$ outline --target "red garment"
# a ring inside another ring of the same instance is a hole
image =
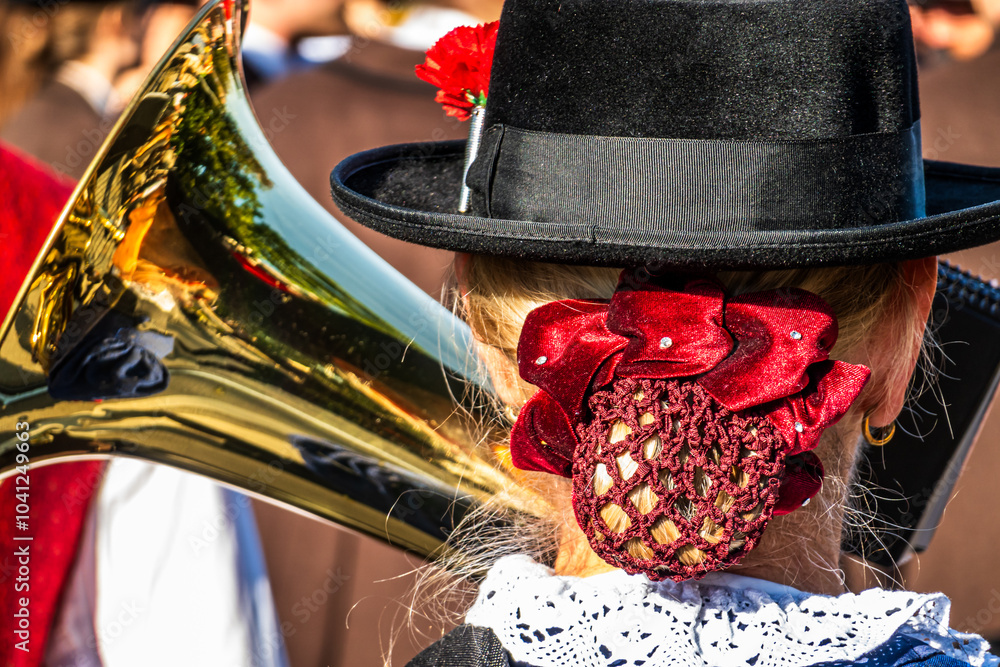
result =
[[[42,663],[44,651],[59,604],[60,595],[76,553],[82,528],[91,499],[99,484],[104,464],[100,462],[78,462],[39,467],[29,462],[28,483],[17,477],[7,479],[0,486],[0,616],[4,630],[0,644],[0,665],[7,667],[34,667]],[[71,186],[29,160],[0,145],[0,266],[4,266],[0,289],[0,313],[6,314],[71,191]],[[17,492],[17,486],[26,487],[29,510],[26,530],[19,530],[16,525]],[[28,651],[18,650],[16,614],[22,607],[28,611]],[[22,560],[27,560],[27,577],[23,575]],[[27,558],[19,555],[26,546]],[[32,540],[14,540],[28,535]],[[26,608],[18,603],[26,598]]]
[[[72,190],[72,184],[58,177],[29,158],[0,144],[0,257],[3,261],[3,279],[0,283],[0,312],[7,313],[25,276]]]

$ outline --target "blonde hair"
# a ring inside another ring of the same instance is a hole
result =
[[[516,362],[517,344],[526,315],[545,303],[562,299],[611,298],[618,281],[619,269],[534,263],[492,256],[463,256],[456,265],[462,293],[456,295],[456,309],[469,324],[488,361],[490,372],[507,387],[502,408],[510,423],[499,429],[499,439],[506,437],[518,410],[536,389],[518,377]],[[908,381],[912,351],[923,335],[922,326],[914,326],[917,302],[907,290],[900,264],[879,264],[866,266],[721,273],[717,276],[731,294],[796,287],[815,293],[828,302],[839,319],[839,335],[832,358],[869,365],[872,350],[868,344],[873,328],[887,319],[891,321],[893,348],[878,350],[899,362],[879,365],[884,377],[872,376],[865,403],[872,405],[882,402],[888,389]],[[569,498],[568,481],[551,475],[510,472],[518,482],[550,498]],[[536,543],[521,539],[522,547],[537,556],[552,556],[557,529],[534,533]],[[501,465],[507,458],[504,441],[495,443]],[[858,418],[845,418],[839,428],[856,428]],[[468,531],[459,531],[460,539],[469,539]],[[565,507],[569,504],[556,500],[556,504]],[[497,545],[495,534],[489,543]]]
[[[461,255],[455,261],[455,287],[452,291],[454,309],[470,326],[497,386],[507,386],[497,413],[506,415],[506,424],[497,425],[491,447],[514,484],[532,489],[565,513],[540,519],[513,512],[500,504],[480,506],[458,526],[448,541],[455,547],[432,568],[423,569],[408,612],[442,622],[459,623],[475,592],[469,585],[505,554],[525,554],[542,563],[555,564],[567,524],[572,521],[570,480],[555,475],[517,471],[509,463],[508,431],[523,403],[535,393],[535,387],[518,378],[515,352],[526,315],[536,308],[551,301],[572,298],[610,299],[617,285],[620,269],[534,263],[497,257]],[[923,326],[916,326],[917,302],[906,286],[901,264],[882,264],[869,266],[726,273],[717,275],[731,294],[795,286],[816,293],[830,304],[839,320],[839,335],[832,357],[855,363],[868,363],[870,332],[887,317],[891,322],[893,349],[880,351],[900,360],[870,382],[865,403],[875,405],[885,399],[880,393],[909,379],[911,350],[922,341]],[[854,463],[845,444],[851,436],[856,442],[860,416],[852,412],[824,434],[817,452],[830,472],[847,469]],[[849,479],[831,477],[813,506],[844,508]],[[786,515],[787,530],[800,530],[816,517]]]

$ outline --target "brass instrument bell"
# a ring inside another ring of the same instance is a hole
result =
[[[203,8],[134,98],[80,182],[38,258],[0,332],[0,478],[15,473],[18,423],[29,422],[31,465],[114,456],[135,457],[198,473],[252,494],[382,538],[424,555],[433,554],[461,513],[508,486],[506,477],[480,455],[481,422],[491,419],[472,403],[491,391],[477,367],[470,332],[454,316],[387,265],[310,198],[275,157],[249,105],[239,73],[239,41],[246,14],[246,2],[216,0]],[[532,511],[535,499],[517,495],[509,501],[516,510]]]

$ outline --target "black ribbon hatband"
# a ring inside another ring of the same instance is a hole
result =
[[[827,140],[764,141],[667,139],[588,136],[531,131],[498,124],[488,128],[466,181],[473,192],[475,213],[497,219],[589,223],[618,227],[625,235],[659,229],[732,233],[769,230],[826,229],[859,227],[921,218],[924,214],[924,188],[918,123],[897,133],[874,133]]]

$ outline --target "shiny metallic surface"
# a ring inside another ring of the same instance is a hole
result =
[[[312,200],[275,157],[249,106],[238,71],[238,43],[245,7],[227,0],[208,4],[152,75],[86,173],[4,324],[0,344],[0,478],[16,472],[16,422],[30,423],[30,464],[113,456],[136,457],[202,474],[250,493],[365,532],[423,554],[432,554],[460,514],[509,484],[506,477],[480,456],[480,426],[493,418],[473,408],[470,397],[488,397],[490,389],[477,370],[470,333],[456,318],[383,262]],[[536,507],[533,497],[513,497],[509,505],[527,512]]]

